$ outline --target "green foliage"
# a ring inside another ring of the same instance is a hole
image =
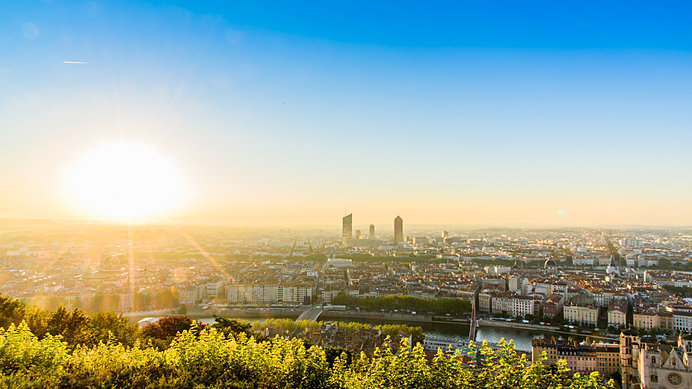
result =
[[[270,342],[258,342],[244,334],[226,336],[213,328],[202,329],[199,333],[184,331],[176,335],[168,349],[161,351],[135,343],[131,348],[115,342],[101,343],[91,348],[80,347],[70,352],[67,344],[56,337],[48,336],[39,340],[25,324],[0,330],[0,386],[19,388],[44,387],[67,387],[238,388],[313,388],[317,389],[414,388],[527,388],[536,389],[561,388],[612,388],[614,384],[601,385],[598,374],[570,376],[563,362],[554,367],[539,362],[528,367],[526,359],[515,352],[512,343],[502,342],[498,350],[472,345],[472,358],[464,360],[459,353],[439,351],[432,361],[428,362],[420,344],[410,350],[394,354],[387,342],[371,359],[362,354],[358,357],[338,348],[307,347],[299,340],[276,337]],[[408,340],[403,338],[400,350],[409,349]]]
[[[286,257],[285,259],[289,261],[300,262],[312,262],[318,264],[323,264],[327,262],[327,256],[324,254],[308,254],[310,255],[302,256],[294,256]]]
[[[188,330],[192,327],[193,321],[189,317],[183,316],[171,316],[162,318],[155,322],[150,324],[143,328],[142,333],[145,337],[153,337],[159,339],[166,339],[174,337],[179,333]]]
[[[397,324],[386,324],[384,325],[378,325],[377,328],[381,330],[383,335],[392,337],[402,333],[411,335],[412,339],[412,344],[423,343],[425,336],[424,336],[422,328],[417,326],[412,326]]]
[[[379,329],[383,335],[392,337],[404,334],[411,335],[413,344],[424,342],[424,335],[421,327],[398,324],[373,325],[365,323],[351,322],[331,322],[330,323],[337,325],[342,332],[349,333],[354,333],[361,330]],[[278,329],[280,334],[288,335],[299,328],[307,328],[311,330],[317,329],[325,323],[320,321],[294,321],[290,319],[268,319],[264,321],[257,321],[252,323],[252,330],[256,332],[268,328],[273,328]]]
[[[85,335],[85,340],[84,344],[88,346],[94,346],[101,343],[115,342],[129,347],[133,345],[138,334],[138,329],[136,325],[129,324],[127,318],[113,312],[98,312],[89,316],[86,324]]]
[[[67,311],[65,307],[60,307],[49,317],[46,324],[47,333],[55,336],[60,335],[64,341],[71,345],[78,344],[86,343],[86,330],[87,318],[83,311],[76,309],[72,311]]]
[[[113,312],[98,312],[88,316],[82,311],[78,309],[70,311],[61,306],[53,312],[27,308],[21,301],[0,297],[0,318],[3,322],[2,328],[7,328],[11,325],[24,321],[26,325],[37,338],[41,339],[47,336],[58,336],[71,347],[79,345],[93,346],[101,342],[114,341],[128,346],[132,346],[137,336],[137,327],[128,323],[127,319]]]
[[[150,344],[155,346],[160,350],[164,350],[169,347],[175,336],[180,333],[193,329],[198,330],[201,326],[188,317],[184,316],[170,316],[168,317],[164,317],[155,322],[148,325],[141,330],[141,336],[147,340]]]
[[[391,295],[379,297],[368,297],[364,298],[352,296],[342,292],[332,299],[332,304],[341,305],[345,305],[354,308],[358,308],[370,311],[378,311],[383,308],[388,311],[395,310],[407,310],[414,311],[418,313],[430,313],[442,315],[448,314],[453,315],[460,315],[471,312],[472,307],[469,300],[458,298],[427,299],[410,296],[400,295]]]
[[[410,263],[442,263],[446,262],[446,259],[436,258],[436,255],[419,255],[397,256],[390,256],[374,255],[358,253],[351,253],[349,254],[339,254],[338,257],[350,259],[354,262],[387,262]]]
[[[23,319],[26,313],[26,307],[24,304],[17,300],[2,296],[0,296],[0,327],[6,328],[13,324],[19,324]]]
[[[356,355],[343,348],[313,346],[302,340],[279,337],[268,339],[251,333],[251,329],[270,326],[290,332],[298,328],[318,328],[321,322],[296,322],[289,319],[272,319],[259,324],[220,318],[211,326],[202,326],[185,317],[165,317],[140,332],[123,317],[111,312],[102,312],[87,316],[82,311],[60,308],[53,312],[28,309],[21,302],[0,297],[0,318],[7,325],[0,329],[0,387],[25,388],[121,387],[136,388],[306,388],[322,389],[411,388],[528,388],[532,389],[565,388],[579,389],[614,388],[613,383],[603,386],[597,372],[590,375],[569,374],[563,361],[554,367],[540,362],[528,366],[525,356],[516,353],[512,342],[501,341],[499,349],[493,350],[486,346],[471,345],[470,358],[451,351],[440,351],[431,361],[427,360],[420,342],[424,338],[420,328],[401,325],[376,326],[386,335],[411,334],[416,345],[410,349],[408,338],[403,337],[399,348],[390,348],[389,337],[370,359],[363,353]],[[346,332],[374,328],[367,324],[351,323],[337,323]]]
[[[274,328],[278,329],[285,334],[289,334],[295,330],[300,327],[303,328],[315,329],[319,328],[322,324],[322,322],[309,321],[305,320],[301,321],[295,321],[291,319],[267,319],[263,321],[257,321],[252,323],[252,331],[259,331],[265,328]]]
[[[692,296],[692,287],[684,286],[678,287],[671,285],[664,285],[663,287],[668,291],[674,294],[684,297],[688,297]]]
[[[354,356],[353,352],[345,348],[341,347],[325,347],[324,349],[327,361],[330,367],[332,367],[337,358],[342,358],[342,361],[345,361],[348,366],[352,363]]]
[[[510,266],[510,267],[514,265],[516,261],[513,259],[506,259],[494,258],[490,259],[480,258],[473,258],[472,261],[476,264],[480,266]],[[524,266],[530,267],[530,263]]]
[[[210,327],[214,328],[225,335],[232,335],[236,336],[243,333],[250,336],[252,327],[250,323],[246,321],[242,320],[238,320],[221,317],[215,317],[215,321]]]

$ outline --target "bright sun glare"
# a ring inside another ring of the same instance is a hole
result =
[[[78,156],[73,167],[69,170],[67,182],[70,202],[77,211],[92,218],[123,222],[141,222],[153,217],[162,216],[181,203],[184,188],[178,171],[170,161],[151,147],[143,144],[131,144],[119,142],[101,145]]]

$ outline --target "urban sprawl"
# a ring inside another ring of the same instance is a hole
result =
[[[692,388],[692,230],[643,228],[503,229],[437,229],[432,227],[404,229],[404,220],[399,216],[381,232],[372,223],[355,230],[353,215],[344,216],[340,233],[333,228],[247,230],[207,227],[138,226],[134,227],[49,225],[31,230],[8,230],[0,235],[0,293],[46,309],[62,306],[90,311],[112,310],[134,318],[180,314],[196,316],[299,318],[304,320],[363,318],[407,323],[443,322],[469,326],[512,326],[542,333],[532,340],[532,360],[537,361],[544,351],[550,364],[565,359],[570,370],[581,372],[599,371],[605,377],[619,376],[624,388]],[[374,327],[344,335],[336,325],[327,324],[303,332],[313,340],[327,339],[343,346],[368,343],[368,350],[382,341]],[[434,354],[438,347],[465,348],[469,342],[432,338],[424,339],[425,350]],[[368,338],[359,343],[348,337]]]

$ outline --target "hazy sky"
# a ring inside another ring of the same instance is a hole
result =
[[[509,225],[692,224],[692,35],[690,2],[532,2],[278,1],[196,2],[0,1],[0,217],[78,217],[66,203],[64,174],[76,157],[97,143],[116,141],[151,144],[177,166],[190,193],[171,213],[176,219],[251,224],[336,224],[345,211],[354,212],[354,226],[388,223],[399,213],[407,223]]]

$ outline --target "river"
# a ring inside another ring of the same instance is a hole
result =
[[[477,342],[486,341],[490,343],[498,343],[503,337],[507,340],[513,339],[517,350],[527,351],[531,351],[531,339],[539,337],[550,336],[552,335],[536,331],[520,329],[489,327],[481,327],[477,329],[476,338]],[[431,337],[459,340],[468,340],[469,328],[468,324],[447,323],[415,322],[409,325],[422,327],[424,334]],[[361,319],[348,319],[343,321],[366,323],[374,325],[381,324],[409,324],[404,322]],[[253,322],[265,320],[267,318],[237,318],[240,320],[244,320]],[[215,318],[202,318],[197,320],[204,323],[212,323]]]

